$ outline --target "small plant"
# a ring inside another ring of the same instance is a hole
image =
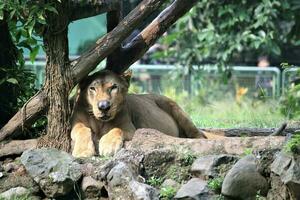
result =
[[[224,178],[222,177],[216,177],[218,178],[210,179],[208,182],[208,187],[212,190],[219,193],[221,191],[223,180],[224,182]]]
[[[224,200],[225,199],[223,195],[221,193],[217,198],[216,200]]]
[[[256,196],[256,200],[261,200],[265,199],[265,198],[261,196],[260,191],[261,190],[257,191]]]
[[[112,157],[110,156],[101,156],[98,158],[102,161],[107,161],[112,159]]]
[[[289,141],[285,144],[284,149],[286,152],[297,153],[299,154],[300,152],[300,130],[298,131],[296,131]]]
[[[191,151],[187,151],[187,152],[183,154],[182,160],[182,164],[186,166],[192,165],[196,158],[195,154]]]
[[[251,155],[253,153],[253,149],[251,148],[246,148],[243,153],[243,156]]]
[[[31,194],[22,194],[24,195],[20,195],[16,196],[18,195],[14,195],[9,199],[12,200],[30,200],[33,198],[29,195]],[[6,200],[8,199],[4,198],[0,197],[0,200]]]
[[[175,188],[171,187],[172,186],[169,186],[161,188],[160,193],[160,199],[166,200],[170,200],[173,199],[174,195],[175,197],[176,192]]]
[[[148,184],[154,187],[157,187],[161,185],[163,181],[164,180],[160,177],[157,177],[153,176],[151,177],[147,180],[147,182]]]
[[[186,180],[191,177],[189,171],[189,167],[185,166],[177,165],[174,165],[170,166],[164,178],[167,179],[172,179],[179,183],[180,183],[185,180]]]

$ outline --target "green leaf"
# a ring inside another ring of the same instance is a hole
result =
[[[45,9],[47,10],[55,13],[58,14],[58,12],[55,7],[48,5],[46,5]],[[60,2],[60,1],[59,0],[59,2]]]
[[[33,49],[30,53],[30,61],[33,63],[39,51],[39,47],[37,44],[37,46],[33,48]]]
[[[10,78],[6,80],[8,82],[14,84],[18,84],[18,81],[14,78]]]
[[[3,10],[0,10],[0,20],[3,20],[4,16]]]
[[[32,37],[32,34],[35,23],[35,19],[34,19],[29,23],[28,27],[28,31],[29,37]]]

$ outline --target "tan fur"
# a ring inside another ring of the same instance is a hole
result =
[[[124,140],[131,140],[137,128],[153,128],[171,136],[179,137],[200,138],[206,138],[205,133],[200,132],[180,107],[173,101],[164,96],[151,94],[139,95],[127,94],[131,73],[126,73],[120,76],[109,71],[103,70],[89,77],[79,85],[80,89],[79,96],[77,99],[72,117],[72,130],[71,135],[73,142],[73,156],[78,157],[86,157],[94,155],[96,151],[101,155],[114,155],[122,146]],[[105,100],[111,102],[111,108],[105,112],[100,111],[97,106],[98,102]]]

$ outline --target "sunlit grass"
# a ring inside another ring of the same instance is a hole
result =
[[[246,97],[242,98],[241,103],[238,104],[232,94],[218,94],[216,98],[204,95],[211,92],[207,92],[201,95],[190,97],[187,92],[179,92],[173,87],[166,87],[163,93],[163,95],[167,96],[177,102],[189,115],[197,126],[203,128],[239,128],[243,127],[248,128],[274,128],[279,127],[288,120],[280,113],[279,105],[279,101],[271,98],[262,101],[251,99]],[[130,91],[133,93],[140,93],[141,88],[133,84]]]
[[[280,114],[278,102],[274,100],[270,100],[265,102],[258,102],[254,103],[249,100],[244,100],[240,106],[232,99],[227,99],[216,101],[206,105],[202,105],[191,99],[190,103],[186,102],[178,102],[189,115],[197,126],[206,128],[210,127],[217,128],[237,128],[241,127],[262,128],[279,127],[282,123],[286,121],[285,117]]]

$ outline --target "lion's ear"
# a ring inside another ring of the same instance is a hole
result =
[[[123,77],[129,85],[132,75],[132,70],[128,70],[126,71],[122,74],[121,73],[121,77]]]

